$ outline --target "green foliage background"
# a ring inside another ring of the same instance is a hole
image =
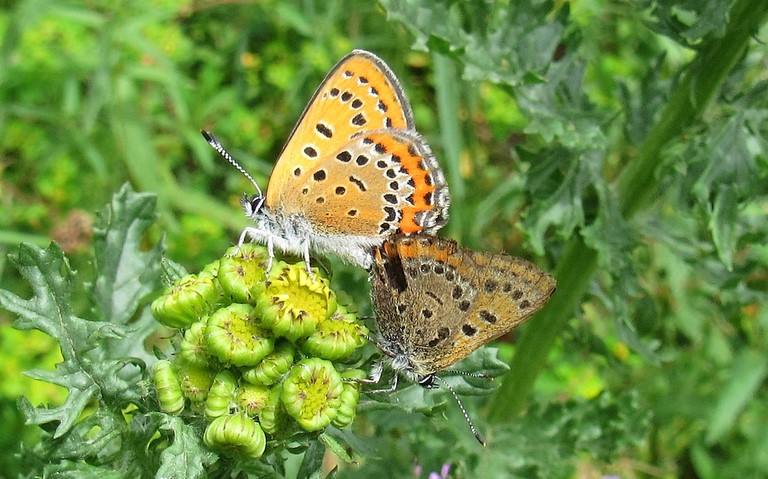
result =
[[[238,207],[238,196],[252,188],[243,177],[220,161],[199,134],[200,127],[212,130],[263,186],[297,117],[328,68],[353,48],[367,48],[385,59],[399,76],[414,107],[418,126],[445,168],[453,199],[450,224],[440,232],[471,248],[508,252],[532,259],[558,276],[558,290],[549,306],[525,326],[515,346],[501,348],[512,367],[494,396],[466,402],[491,444],[479,450],[450,398],[430,391],[418,399],[437,403],[431,414],[363,410],[353,446],[366,458],[341,474],[410,474],[415,462],[431,471],[451,462],[454,476],[521,477],[768,477],[767,335],[768,213],[766,1],[675,2],[590,0],[578,2],[416,1],[193,2],[177,0],[94,1],[5,0],[0,7],[0,288],[28,298],[32,291],[6,257],[19,254],[18,242],[47,246],[52,237],[63,245],[73,268],[86,277],[99,268],[88,232],[94,215],[127,180],[137,191],[157,193],[157,221],[143,240],[146,251],[163,238],[168,256],[193,271],[222,254],[245,224]],[[10,328],[15,316],[0,310],[0,353],[5,381],[0,388],[0,415],[4,420],[1,470],[25,475],[39,467],[15,456],[22,437],[27,450],[34,449],[40,432],[22,425],[16,398],[23,393],[33,405],[63,403],[64,390],[22,376],[23,369],[50,369],[60,359],[57,345],[44,335]],[[364,309],[368,307],[365,274],[331,260],[338,284]],[[73,292],[74,309],[84,318],[95,306]]]

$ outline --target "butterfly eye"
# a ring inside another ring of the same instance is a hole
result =
[[[250,197],[245,193],[241,199],[241,206],[245,213],[246,217],[251,217],[255,215],[259,210],[263,204],[265,200],[264,196],[260,194],[256,194]]]
[[[435,381],[435,375],[433,374],[429,374],[422,377],[418,379],[418,384],[427,389],[429,389],[436,388]]]

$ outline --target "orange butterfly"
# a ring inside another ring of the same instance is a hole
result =
[[[275,248],[288,253],[302,255],[309,265],[309,252],[334,253],[351,263],[367,268],[372,264],[372,249],[394,234],[433,233],[447,223],[450,198],[444,174],[428,146],[416,131],[410,105],[396,77],[381,59],[368,51],[354,50],[340,61],[325,78],[305,109],[276,162],[265,196],[251,177],[231,157],[210,133],[202,132],[210,144],[250,179],[259,193],[242,199],[245,215],[255,223],[241,233],[239,245],[249,238],[267,245],[271,261]]]

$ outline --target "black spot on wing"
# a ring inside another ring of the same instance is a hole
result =
[[[356,185],[362,192],[368,191],[364,183],[360,179],[356,177],[351,175],[350,177],[349,175],[349,181]]]
[[[322,123],[318,123],[316,126],[316,130],[323,136],[330,139],[333,135],[332,130],[326,125]]]
[[[351,121],[352,124],[356,126],[363,126],[368,122],[362,113],[359,113],[353,117]]]

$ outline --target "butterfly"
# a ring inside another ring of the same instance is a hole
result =
[[[239,240],[240,245],[248,238],[267,245],[271,264],[275,248],[287,253],[302,255],[309,266],[310,251],[335,254],[353,264],[369,269],[372,259],[372,249],[394,234],[434,233],[447,223],[450,198],[444,174],[426,142],[416,131],[411,107],[398,80],[383,60],[365,50],[354,50],[338,62],[328,74],[307,105],[277,160],[264,195],[250,176],[229,155],[210,133],[202,132],[207,141],[255,183],[258,193],[241,201],[245,215],[255,223],[244,229]]]
[[[427,388],[435,387],[436,373],[449,367],[489,342],[507,333],[541,309],[555,292],[556,280],[526,260],[501,253],[478,252],[458,247],[455,241],[422,234],[390,238],[374,250],[374,259],[370,273],[371,293],[378,335],[376,342],[394,371],[390,391],[396,390],[398,374]],[[374,369],[369,382],[379,382],[384,367],[381,361]],[[483,442],[459,400],[462,411],[476,437]]]

